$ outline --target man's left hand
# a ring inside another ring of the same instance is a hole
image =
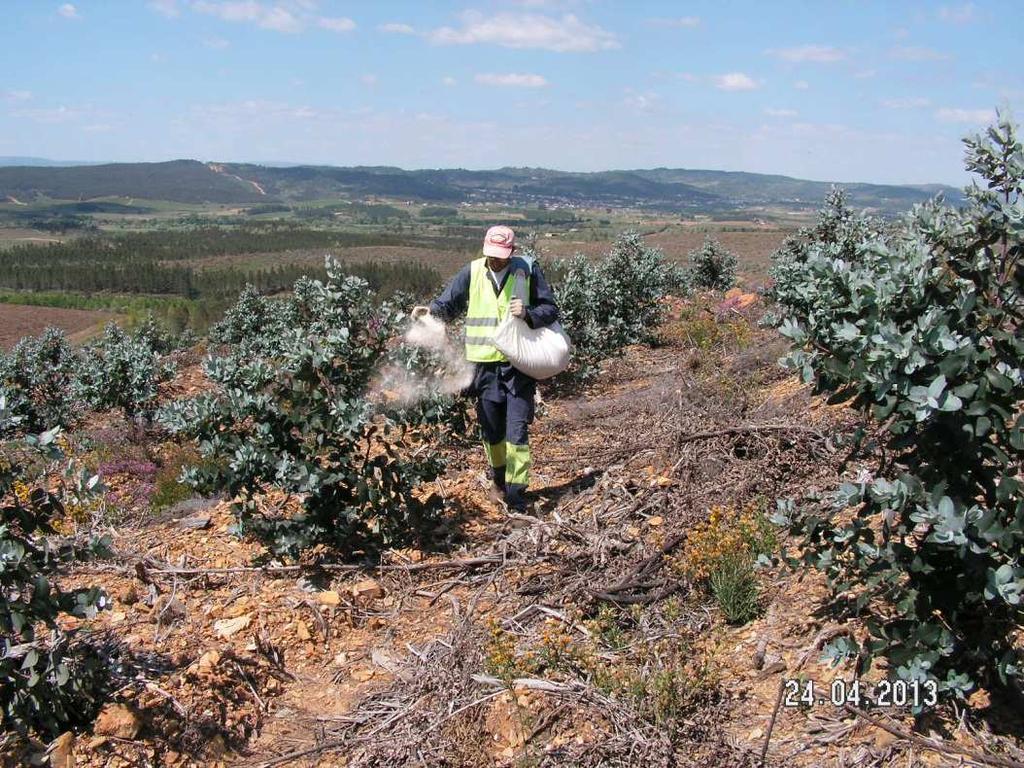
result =
[[[521,318],[525,318],[525,307],[523,301],[517,298],[515,298],[510,301],[509,310],[514,317]]]

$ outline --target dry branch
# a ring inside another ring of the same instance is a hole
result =
[[[132,565],[124,566],[105,565],[100,568],[82,568],[83,571],[101,570],[99,571],[138,572],[138,566],[143,566],[146,575],[180,575],[197,576],[243,574],[248,573],[291,573],[323,571],[342,573],[366,571],[396,571],[409,573],[433,570],[454,569],[471,569],[483,566],[501,564],[506,561],[499,555],[489,555],[471,558],[446,560],[407,564],[386,564],[368,565],[337,563],[324,563],[310,564],[192,568],[175,567],[161,564],[161,567],[144,567],[149,563],[141,560]]]
[[[683,435],[679,436],[676,441],[678,446],[686,443],[723,436],[767,432],[794,432],[810,434],[821,439],[825,437],[819,430],[809,427],[791,424],[765,424],[761,425],[741,425]]]
[[[987,754],[921,736],[894,724],[888,723],[870,714],[864,710],[847,703],[843,708],[850,713],[887,732],[896,737],[910,742],[922,748],[950,755],[965,757],[982,764],[1002,768],[1024,768],[1024,763],[1013,759],[1000,756]]]

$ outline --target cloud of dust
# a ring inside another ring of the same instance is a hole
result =
[[[437,394],[456,394],[473,383],[474,365],[466,360],[461,345],[454,344],[448,336],[445,324],[437,318],[428,315],[412,321],[404,336],[404,342],[429,353],[433,365],[422,371],[411,371],[399,366],[389,366],[382,371],[374,389],[386,400],[408,407]]]

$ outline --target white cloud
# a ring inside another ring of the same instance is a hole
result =
[[[868,79],[873,77],[877,75],[877,70],[872,68],[868,68],[854,72],[852,76],[856,79]]]
[[[196,0],[192,3],[192,7],[196,12],[215,16],[225,21],[234,22],[258,22],[266,11],[261,4],[252,0],[234,0],[223,2],[213,2],[206,0]]]
[[[648,111],[657,106],[661,99],[659,94],[650,91],[638,93],[631,89],[627,89],[625,98],[623,102],[625,106],[638,111]]]
[[[215,16],[225,21],[237,23],[252,23],[261,28],[284,33],[296,33],[302,30],[304,26],[303,22],[290,10],[281,5],[266,6],[255,0],[226,0],[219,2],[208,0],[195,0],[192,4],[192,8],[199,13]]]
[[[903,98],[886,99],[881,101],[881,105],[888,109],[918,109],[928,107],[931,103],[929,99],[924,97],[907,97]]]
[[[614,34],[594,25],[587,24],[571,13],[557,18],[544,15],[504,13],[488,16],[476,11],[467,11],[461,15],[461,27],[455,28],[446,26],[431,31],[428,35],[429,41],[439,45],[484,44],[516,49],[534,48],[560,52],[590,52],[618,48],[620,44]]]
[[[811,87],[808,82],[804,80],[794,81],[793,85],[794,89],[799,90],[807,90]]]
[[[512,4],[527,8],[548,8],[553,9],[561,7],[577,6],[581,4],[581,0],[511,0]]]
[[[180,14],[180,10],[177,4],[177,0],[151,0],[148,4],[152,10],[168,18],[177,18]]]
[[[492,86],[525,87],[533,88],[546,86],[548,82],[543,76],[535,74],[517,73],[507,73],[503,74],[487,73],[474,75],[474,81],[479,84]]]
[[[442,77],[442,84],[448,87],[456,86],[457,80],[453,77],[449,76]]]
[[[714,75],[699,75],[688,72],[669,73],[668,77],[694,84],[709,84],[721,90],[730,91],[743,91],[754,90],[761,87],[762,83],[742,72],[737,72]]]
[[[766,53],[788,62],[799,63],[832,63],[840,61],[846,58],[846,52],[833,46],[819,45],[804,45],[795,47],[776,49],[768,49]]]
[[[738,72],[712,76],[711,80],[717,89],[728,91],[743,91],[754,90],[760,86],[753,78],[744,73]]]
[[[231,44],[229,40],[221,37],[211,37],[203,40],[203,45],[212,50],[223,50],[228,48]]]
[[[680,29],[693,28],[700,26],[701,20],[698,16],[682,16],[684,17],[662,18],[652,18],[647,20],[648,24],[659,27]]]
[[[352,19],[345,17],[337,17],[333,18],[327,17],[321,17],[318,21],[318,26],[322,28],[341,33],[353,31],[356,27],[356,23]]]
[[[87,110],[61,105],[54,108],[45,108],[13,110],[9,114],[14,117],[31,120],[35,122],[47,124],[54,124],[70,122],[80,119],[87,114]]]
[[[360,82],[368,87],[375,87],[378,83],[378,77],[374,74],[368,73],[360,76]]]
[[[303,25],[290,11],[279,6],[275,6],[264,13],[264,14],[257,24],[262,28],[285,33],[296,33],[301,31]]]
[[[993,122],[996,117],[995,111],[991,109],[977,109],[947,108],[940,108],[935,112],[935,116],[940,122],[955,123],[960,123],[981,124]]]
[[[57,8],[57,13],[64,18],[76,20],[81,19],[81,18],[74,4],[68,3],[64,3]]]
[[[190,111],[194,116],[224,125],[243,126],[254,121],[287,119],[312,120],[327,116],[307,106],[295,106],[281,102],[255,99],[226,103],[199,105],[193,106]]]
[[[895,59],[915,62],[948,60],[951,57],[947,54],[935,50],[931,48],[920,46],[897,46],[890,51],[890,56]]]
[[[377,27],[378,31],[385,33],[411,35],[415,34],[415,28],[408,24],[392,22],[388,23],[382,24]]]
[[[32,92],[27,90],[9,90],[2,93],[3,100],[12,103],[18,103],[31,100],[32,96]]]
[[[767,116],[779,118],[792,118],[798,116],[798,111],[786,108],[766,108],[764,112]]]
[[[939,9],[938,18],[944,22],[960,25],[969,24],[977,19],[976,9],[973,3],[968,3],[958,6],[944,6]]]

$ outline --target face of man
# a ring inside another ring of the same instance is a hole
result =
[[[508,264],[509,259],[503,259],[492,257],[487,257],[487,267],[493,272],[498,272],[505,268]]]

